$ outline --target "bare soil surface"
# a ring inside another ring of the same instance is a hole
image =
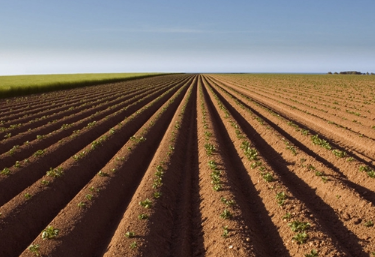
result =
[[[0,100],[0,256],[187,256],[375,256],[375,81],[366,78],[309,76],[225,74],[203,75],[189,74],[162,76]]]

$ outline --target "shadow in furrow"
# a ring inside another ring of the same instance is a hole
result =
[[[199,208],[199,171],[198,154],[197,133],[197,111],[196,107],[197,89],[196,87],[191,96],[193,100],[191,104],[195,107],[191,108],[188,140],[184,148],[186,162],[183,168],[179,184],[180,189],[176,204],[177,208],[175,215],[171,241],[170,239],[170,250],[169,257],[180,257],[197,256],[204,253],[203,237],[202,226],[201,228],[202,218]]]
[[[368,256],[363,250],[360,244],[360,239],[348,229],[345,226],[338,218],[334,210],[319,197],[316,194],[314,189],[312,188],[296,175],[288,170],[287,165],[284,160],[282,160],[279,153],[264,139],[263,139],[260,134],[218,93],[219,98],[231,113],[248,137],[252,140],[259,151],[267,160],[269,164],[280,176],[280,177],[295,197],[304,202],[309,209],[313,211],[315,216],[319,219],[319,221],[325,228],[328,231],[338,239],[345,250],[354,256]]]

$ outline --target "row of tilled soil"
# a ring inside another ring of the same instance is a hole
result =
[[[255,84],[249,83],[241,83],[244,85],[251,91],[259,93],[262,97],[266,97],[275,99],[289,108],[297,109],[310,115],[318,117],[323,115],[326,123],[355,131],[358,135],[374,137],[375,129],[374,122],[375,114],[370,111],[373,110],[374,105],[370,95],[369,101],[365,101],[358,107],[349,105],[352,99],[339,102],[336,100],[340,97],[338,96],[328,102],[333,105],[323,104],[326,102],[327,96],[317,96],[317,90],[310,92],[306,92],[304,86],[306,85],[290,85],[284,84],[276,86],[272,85],[265,88],[262,84]],[[325,87],[324,92],[332,90],[330,86]],[[292,92],[285,89],[286,87],[294,89]],[[231,83],[241,84],[236,81],[231,80]],[[372,94],[367,90],[368,95]],[[296,100],[300,98],[304,100]],[[278,91],[277,88],[281,88]]]
[[[5,246],[0,248],[0,256],[244,256],[369,256],[375,252],[374,234],[375,189],[372,176],[372,152],[360,143],[355,147],[320,124],[280,106],[277,101],[253,92],[245,80],[219,75],[192,75],[187,74],[136,80],[133,89],[126,91],[126,83],[122,85],[128,97],[112,94],[113,109],[105,102],[84,118],[84,122],[75,121],[65,128],[52,130],[45,137],[30,141],[32,152],[22,145],[14,151],[14,156],[23,156],[12,166],[7,166],[0,175],[0,242]],[[1,160],[8,161],[6,155],[0,155]],[[38,150],[44,140],[48,143]],[[102,85],[94,88],[101,92]],[[90,96],[95,98],[95,89]],[[121,93],[121,84],[117,88]]]
[[[314,131],[316,131],[325,138],[336,144],[341,146],[351,153],[357,156],[357,158],[364,158],[370,165],[374,161],[375,151],[375,141],[367,137],[361,137],[359,133],[354,133],[351,130],[335,126],[337,125],[327,123],[326,119],[322,115],[318,116],[314,116],[294,108],[285,108],[284,103],[279,101],[276,99],[272,99],[264,95],[260,95],[256,92],[252,90],[251,91],[248,86],[235,86],[241,92],[244,93],[249,97],[258,103],[268,107],[268,108],[285,117]],[[234,86],[231,82],[226,82],[233,86]]]

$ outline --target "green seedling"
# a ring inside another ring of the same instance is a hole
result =
[[[262,162],[261,161],[257,161],[251,164],[251,169],[254,169],[262,165]]]
[[[237,203],[233,200],[227,200],[226,198],[222,197],[221,196],[221,201],[228,206],[235,206],[236,204]]]
[[[312,249],[310,253],[306,254],[305,253],[305,257],[318,257],[318,253],[317,250],[313,249]]]
[[[267,182],[271,182],[275,180],[274,179],[272,175],[273,174],[268,173],[264,173],[266,174],[262,174],[263,179]]]
[[[74,160],[77,161],[80,159],[84,158],[84,157],[86,153],[86,151],[82,151],[82,152],[75,155],[73,157]]]
[[[143,220],[148,219],[148,215],[146,214],[140,214],[139,216],[138,214],[138,219]]]
[[[89,194],[88,194],[84,197],[88,200],[91,201],[93,197],[93,195]]]
[[[287,200],[287,195],[283,192],[279,192],[281,193],[277,193],[276,196],[277,201],[280,206],[284,205],[286,198]]]
[[[20,161],[16,161],[14,167],[18,168],[21,167],[21,162]]]
[[[47,171],[46,175],[51,177],[55,177],[55,178],[63,176],[63,168],[61,167],[60,167],[53,169],[51,167],[49,171]]]
[[[98,174],[99,176],[104,177],[108,176],[108,174],[102,171],[99,171]]]
[[[345,160],[348,162],[351,162],[355,160],[353,157],[349,157]]]
[[[42,185],[47,186],[48,186],[50,182],[47,180],[42,180],[41,183]]]
[[[295,147],[290,145],[289,145],[285,148],[291,151],[294,156],[298,155],[297,154],[297,151]]]
[[[319,138],[319,135],[318,134],[314,136],[311,136],[311,141],[312,139],[313,144],[318,145],[328,150],[331,150],[332,148],[328,142],[326,140]]]
[[[153,182],[152,188],[156,189],[162,186],[163,185],[162,180],[162,178],[160,177],[156,177],[158,178],[154,179],[154,184]]]
[[[125,233],[125,237],[130,238],[132,238],[136,235],[134,234],[136,233],[132,232],[129,231]]]
[[[31,244],[28,248],[28,250],[34,254],[36,256],[40,256],[39,251],[40,248],[38,244]]]
[[[131,243],[130,246],[131,249],[135,249],[137,246],[137,245],[136,241],[135,241]]]
[[[83,208],[87,205],[86,204],[85,202],[79,202],[78,205],[78,207]]]
[[[290,220],[292,216],[291,213],[287,213],[281,218],[284,220]]]
[[[152,201],[147,198],[146,200],[138,202],[140,203],[138,204],[144,207],[144,208],[148,208],[147,209],[152,207]]]
[[[27,200],[28,200],[33,196],[31,194],[27,193],[24,195]]]
[[[220,191],[222,189],[222,185],[220,184],[215,184],[214,186],[213,184],[213,189],[216,191]]]
[[[335,149],[332,151],[334,154],[334,155],[340,158],[343,158],[347,156],[346,152],[344,151],[342,151]]]
[[[232,215],[230,211],[226,209],[223,211],[224,212],[220,214],[220,217],[224,219],[231,219],[232,217]]]
[[[364,226],[369,227],[373,227],[374,225],[373,220],[372,222],[371,220],[366,222],[365,221]]]
[[[208,162],[208,164],[211,170],[216,170],[217,168],[217,163],[216,165],[215,161],[211,160]]]
[[[154,192],[153,197],[156,199],[160,198],[162,195],[162,193],[160,192]]]
[[[0,173],[0,174],[5,175],[9,175],[10,173],[10,172],[9,168],[4,168]]]
[[[308,222],[304,222],[294,221],[290,223],[288,223],[288,226],[292,228],[290,229],[294,232],[301,232],[306,230],[310,228],[310,224]]]
[[[229,226],[224,226],[223,228],[223,232],[222,237],[227,238],[229,234],[228,227]]]
[[[16,145],[12,147],[13,148],[9,150],[8,153],[11,157],[19,147],[19,145]]]
[[[45,152],[44,150],[39,150],[35,152],[34,155],[35,157],[39,157],[43,155]]]
[[[56,229],[52,226],[48,226],[45,230],[43,230],[42,234],[42,238],[43,240],[48,239],[52,239],[58,236],[59,230],[60,229]]]
[[[215,150],[216,150],[214,145],[207,143],[209,144],[205,144],[206,154],[210,156],[212,155]]]
[[[308,238],[309,238],[308,233],[307,235],[304,231],[303,233],[299,233],[292,237],[294,238],[291,238],[299,244],[301,244],[305,243]]]

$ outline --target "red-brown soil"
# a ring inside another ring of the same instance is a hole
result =
[[[0,256],[239,256],[375,256],[375,83],[369,79],[338,76],[334,77],[287,75],[206,75],[182,74],[156,77],[0,100]]]

